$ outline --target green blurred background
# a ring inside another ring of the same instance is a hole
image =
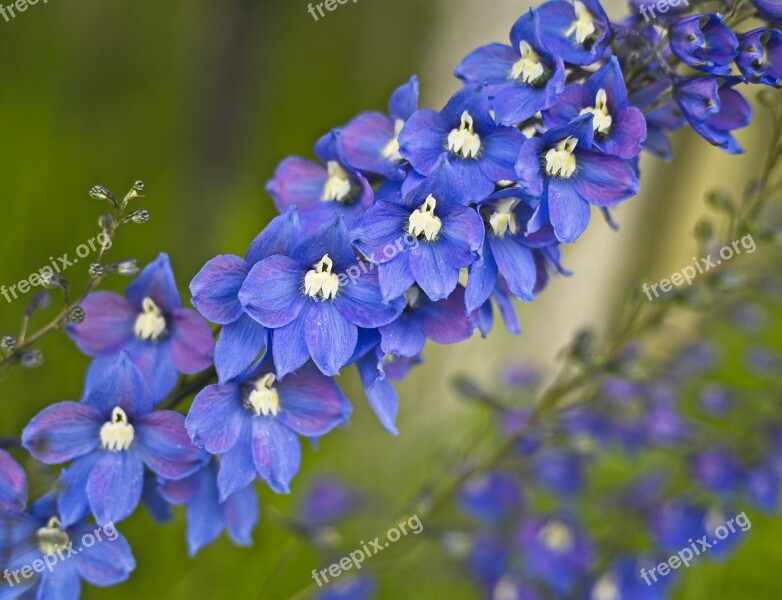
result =
[[[308,156],[317,137],[363,109],[384,109],[389,92],[415,72],[421,76],[423,105],[439,107],[458,86],[450,77],[453,67],[475,44],[504,40],[512,21],[527,8],[515,0],[363,0],[346,4],[316,23],[303,0],[111,0],[52,0],[33,6],[8,23],[0,18],[0,121],[1,283],[8,287],[94,236],[101,206],[85,194],[97,182],[123,195],[135,179],[145,180],[148,197],[137,205],[152,212],[151,223],[122,231],[109,256],[114,259],[135,257],[144,264],[162,250],[171,256],[183,297],[190,279],[207,259],[219,253],[241,253],[274,211],[262,188],[280,158],[293,153]],[[133,546],[139,567],[129,583],[107,590],[85,589],[85,598],[289,598],[307,587],[318,557],[280,525],[275,515],[288,514],[314,472],[327,472],[377,495],[377,514],[350,527],[349,541],[384,534],[396,512],[428,481],[440,479],[453,449],[486,429],[484,412],[456,401],[450,385],[455,373],[467,373],[492,386],[502,363],[532,359],[546,367],[579,325],[605,325],[616,311],[631,280],[656,281],[691,261],[691,229],[702,209],[701,194],[714,184],[740,191],[762,157],[763,119],[739,137],[750,152],[741,158],[727,157],[687,134],[676,138],[677,164],[644,161],[643,193],[616,214],[623,230],[612,235],[596,216],[592,229],[564,256],[577,277],[556,281],[535,305],[520,309],[524,335],[517,339],[496,330],[487,341],[476,339],[458,347],[427,349],[427,364],[401,385],[400,439],[387,436],[369,412],[351,374],[343,381],[357,408],[352,425],[323,439],[318,452],[308,452],[292,498],[261,493],[262,515],[253,549],[237,549],[222,539],[189,561],[184,544],[184,518],[157,527],[143,510],[120,527]],[[753,527],[744,548],[726,565],[699,564],[690,569],[680,599],[776,598],[782,523],[753,516]],[[16,370],[0,385],[0,436],[16,435],[34,413],[54,401],[79,398],[86,359],[60,334],[41,343],[47,362],[38,370]],[[419,536],[409,557],[382,574],[384,598],[475,598],[477,591],[455,572],[427,536]],[[7,303],[0,297],[0,333],[16,334],[26,300]],[[78,264],[65,274],[77,290],[86,282],[85,265]],[[34,488],[40,491],[51,481],[52,473],[33,471]],[[120,291],[127,282],[116,278],[106,286]]]

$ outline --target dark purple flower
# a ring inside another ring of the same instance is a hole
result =
[[[776,29],[758,28],[742,34],[739,40],[738,55],[735,63],[748,83],[760,83],[776,87],[782,87],[782,32]]]
[[[552,0],[541,5],[538,10],[541,27],[541,34],[543,42],[552,53],[568,63],[580,65],[590,65],[601,58],[608,46],[612,35],[610,22],[598,0],[574,0],[572,4],[563,0]]]
[[[266,190],[272,197],[279,212],[284,214],[292,205],[297,208],[304,235],[310,235],[321,227],[324,222],[330,221],[335,214],[340,214],[349,225],[372,204],[374,196],[372,188],[364,176],[349,167],[342,153],[340,138],[342,134],[338,131],[332,131],[321,138],[315,145],[315,154],[322,161],[322,165],[299,157],[288,157],[277,167],[274,177],[266,186]]]
[[[782,0],[751,0],[762,17],[775,22],[782,22]]]
[[[194,443],[212,454],[220,455],[220,467],[217,479],[221,502],[243,489],[259,476],[277,493],[288,493],[290,482],[300,469],[301,451],[299,435],[311,438],[320,437],[347,421],[351,412],[350,405],[333,380],[325,376],[311,363],[279,381],[268,357],[260,364],[231,381],[207,387],[196,396],[186,420],[186,427]]]
[[[0,511],[4,510],[11,511],[22,511],[26,505],[27,501],[27,482],[24,470],[8,453],[0,448]]]
[[[262,260],[253,267],[242,286],[239,296],[243,309],[260,324],[272,330],[272,349],[277,375],[281,378],[300,367],[310,358],[325,375],[334,376],[347,364],[356,349],[359,327],[371,329],[392,322],[401,312],[405,301],[398,298],[386,304],[381,297],[377,270],[368,267],[367,263],[359,263],[351,246],[349,235],[342,217],[335,215],[318,232],[302,241],[289,256],[277,255]]]
[[[232,255],[218,256],[206,263],[191,282],[192,303],[205,318],[222,326],[219,338],[215,348],[215,365],[220,383],[237,376],[256,360],[261,360],[265,354],[267,341],[267,330],[243,311],[239,298],[239,293],[252,267],[261,260],[279,254],[289,254],[301,238],[301,230],[295,208],[291,207],[285,213],[272,220],[251,244],[244,258]]]
[[[551,52],[542,41],[539,15],[532,7],[529,12],[518,19],[510,33],[510,46],[496,43],[479,48],[465,58],[455,71],[456,76],[467,84],[487,84],[497,122],[503,125],[514,125],[529,119],[538,112],[554,105],[565,84],[565,70],[562,57]]]
[[[615,57],[611,57],[608,62],[593,74],[582,84],[576,83],[569,86],[564,90],[555,106],[543,112],[543,123],[548,128],[564,126],[582,114],[589,113],[593,114],[593,143],[601,152],[627,159],[634,158],[640,153],[642,145],[646,138],[646,120],[639,109],[630,106],[621,69]]]
[[[684,17],[675,22],[669,29],[669,42],[672,52],[685,64],[695,69],[716,75],[727,75],[731,73],[730,63],[737,55],[738,41],[732,30],[722,22],[722,17],[717,14],[697,14]]]
[[[638,189],[638,178],[631,164],[617,157],[601,154],[591,151],[593,143],[593,115],[589,113],[579,117],[566,126],[548,130],[542,136],[525,140],[516,167],[520,188],[541,200],[528,226],[528,232],[533,233],[540,231],[550,221],[557,239],[566,243],[573,243],[586,228],[590,219],[590,205],[605,207],[614,205],[635,195]]]
[[[168,256],[161,253],[156,260],[146,266],[126,290],[124,297],[111,292],[101,291],[90,293],[81,305],[87,317],[81,324],[69,324],[67,331],[82,352],[94,357],[88,375],[88,383],[101,380],[121,352],[125,352],[134,362],[151,388],[155,401],[162,400],[176,385],[179,373],[194,374],[211,366],[214,345],[212,332],[205,320],[194,311],[183,308]]]
[[[357,116],[341,129],[340,143],[344,159],[349,166],[356,170],[394,180],[404,179],[406,172],[402,166],[404,159],[400,153],[399,136],[406,122],[417,111],[419,92],[418,80],[414,75],[409,82],[396,90],[391,97],[388,106],[388,116],[378,112],[368,112]]]
[[[484,226],[476,211],[467,207],[454,168],[442,156],[436,168],[423,183],[399,202],[377,201],[357,223],[352,232],[356,247],[372,264],[378,264],[380,287],[384,301],[398,299],[415,283],[434,301],[447,298],[456,288],[460,269],[467,267],[475,260],[483,242]]]
[[[720,86],[717,79],[709,76],[681,79],[674,87],[674,97],[683,114],[694,130],[708,142],[723,149],[727,153],[736,154],[744,152],[730,132],[736,129],[746,127],[751,120],[752,110],[749,104],[732,86],[739,82],[741,78],[729,78]]]
[[[217,481],[218,472],[216,462],[212,462],[186,478],[176,481],[164,481],[161,488],[162,495],[172,504],[184,505],[187,522],[186,538],[190,557],[195,556],[199,550],[215,541],[224,529],[232,542],[238,546],[252,546],[252,533],[259,516],[259,507],[256,491],[251,485],[230,495],[222,502],[220,502]]]
[[[493,192],[498,181],[514,180],[514,167],[524,136],[515,128],[496,124],[491,114],[486,84],[467,86],[455,94],[440,113],[430,110],[420,110],[410,118],[399,136],[400,152],[418,173],[427,176],[436,170],[441,156],[445,153],[456,175],[465,202],[481,202]]]
[[[60,476],[63,489],[59,499],[59,513],[64,525],[68,526],[83,519],[89,508],[99,523],[118,522],[133,513],[141,498],[143,486],[145,465],[156,474],[167,479],[180,479],[196,471],[203,462],[203,457],[191,443],[184,426],[184,415],[168,410],[155,411],[152,393],[127,353],[122,352],[106,370],[104,379],[87,390],[81,402],[61,402],[48,407],[33,418],[23,432],[22,443],[35,458],[46,464],[58,464],[74,461]]]

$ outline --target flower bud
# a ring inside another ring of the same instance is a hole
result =
[[[78,324],[83,322],[86,315],[84,309],[80,306],[76,306],[69,311],[68,318],[70,322]]]
[[[108,231],[111,227],[113,223],[113,217],[108,214],[104,214],[99,217],[98,224],[102,231]]]
[[[130,201],[137,198],[143,197],[143,193],[145,188],[143,181],[136,181],[133,185],[131,189],[126,195],[123,201],[123,208]]]
[[[89,191],[89,195],[94,199],[102,201],[109,201],[112,205],[117,206],[116,200],[112,192],[100,185],[97,185],[92,187]]]
[[[47,308],[51,302],[51,297],[49,293],[45,291],[35,293],[25,310],[25,316],[28,317],[32,315],[35,311]]]
[[[61,288],[67,287],[67,280],[66,280],[57,274],[50,271],[45,271],[41,276],[41,285],[46,288],[51,290]]]
[[[23,353],[20,358],[20,363],[26,368],[36,368],[42,365],[44,361],[44,357],[42,351],[35,349],[34,350],[30,350]]]
[[[136,224],[144,224],[149,222],[150,217],[149,212],[145,209],[140,209],[132,211],[126,219]]]
[[[137,263],[136,259],[130,259],[116,264],[116,271],[121,275],[127,276],[131,276],[137,274],[140,270]]]
[[[104,268],[102,264],[94,262],[89,265],[88,272],[90,278],[95,279],[103,276],[104,272]]]
[[[8,352],[14,351],[17,345],[17,341],[15,337],[7,335],[0,337],[0,350]]]

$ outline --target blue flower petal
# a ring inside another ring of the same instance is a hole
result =
[[[46,464],[59,464],[87,454],[98,447],[100,438],[99,431],[104,422],[103,413],[93,406],[74,402],[61,402],[47,407],[32,419],[22,433],[22,442],[25,448],[37,459]]]
[[[280,412],[276,419],[297,433],[307,437],[320,437],[347,421],[352,411],[352,407],[334,380],[323,375],[311,362],[276,385],[280,402]]]
[[[231,323],[238,319],[242,312],[242,308],[238,298],[239,292],[249,271],[250,267],[244,259],[233,255],[220,255],[208,261],[190,283],[190,289],[192,296],[191,302],[201,314],[211,322],[219,324],[226,324]]]
[[[91,469],[87,482],[87,495],[91,509],[98,524],[116,523],[128,517],[134,512],[140,501],[143,487],[143,478],[144,469],[141,454],[131,450],[117,452],[103,451]]]
[[[269,486],[276,493],[286,494],[290,492],[290,483],[299,470],[301,463],[301,445],[297,436],[294,432],[274,418],[258,418],[253,421],[253,429],[252,452],[254,462],[260,476]]]
[[[237,443],[246,419],[251,415],[242,405],[242,390],[238,383],[228,383],[221,385],[209,385],[197,394],[189,411],[185,423],[186,428],[194,444],[205,449],[212,454],[221,454],[227,452]]]
[[[155,260],[147,265],[128,287],[126,291],[126,298],[134,305],[140,307],[144,298],[149,297],[166,313],[182,307],[181,301],[168,255],[162,252]]]
[[[358,334],[357,327],[344,316],[331,301],[312,302],[305,317],[305,339],[308,351],[314,362],[325,375],[335,376],[351,357],[356,346]]]
[[[238,320],[222,327],[215,349],[214,360],[219,382],[224,382],[236,377],[257,360],[262,360],[265,355],[267,343],[268,330],[244,313]]]

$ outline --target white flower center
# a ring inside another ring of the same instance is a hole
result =
[[[349,198],[352,187],[349,175],[338,162],[334,161],[327,162],[328,178],[325,184],[321,198],[322,201],[331,201],[344,202]]]
[[[61,524],[58,517],[51,517],[46,526],[38,529],[37,534],[38,547],[42,554],[47,555],[54,554],[58,549],[67,547],[70,542],[68,534],[61,529]]]
[[[436,206],[436,200],[434,196],[430,194],[422,205],[409,216],[409,232],[416,237],[423,235],[427,241],[434,241],[441,230],[441,221],[434,213]]]
[[[527,84],[535,84],[544,76],[545,70],[539,56],[531,46],[525,41],[520,41],[520,50],[521,58],[513,66],[511,72],[511,78]]]
[[[574,5],[576,19],[565,33],[565,36],[571,36],[574,32],[577,43],[582,44],[592,36],[596,30],[592,16],[582,2],[575,0]]]
[[[382,157],[391,162],[401,162],[405,159],[400,154],[399,136],[406,122],[398,118],[395,122],[395,135],[382,150],[381,153]]]
[[[332,273],[333,262],[327,254],[314,266],[314,268],[306,273],[304,281],[305,291],[306,295],[312,298],[319,297],[324,300],[335,299],[339,288],[339,281],[338,276]]]
[[[492,591],[491,600],[518,600],[518,590],[516,585],[509,577],[504,577],[498,581]]]
[[[540,530],[539,537],[549,550],[559,553],[563,553],[567,552],[573,548],[574,542],[573,535],[570,527],[563,523],[558,521],[552,521]]]
[[[404,297],[406,304],[406,308],[415,308],[419,301],[421,292],[419,287],[417,285],[413,285],[404,293]]]
[[[548,175],[560,177],[566,179],[571,177],[576,169],[576,161],[573,154],[578,140],[575,138],[569,137],[561,141],[555,147],[548,150],[545,156],[545,167]]]
[[[513,209],[516,205],[518,201],[514,198],[510,198],[498,204],[495,211],[491,216],[489,222],[494,235],[498,237],[504,237],[509,230],[512,235],[518,233],[518,227]]]
[[[605,575],[598,580],[592,590],[591,596],[591,600],[621,600],[622,597],[621,592],[614,578],[610,575]]]
[[[596,94],[595,105],[593,108],[585,108],[581,110],[580,115],[589,114],[593,114],[593,131],[602,134],[608,134],[612,124],[612,119],[607,106],[607,95],[604,89],[600,89]]]
[[[115,452],[127,450],[130,448],[134,440],[134,427],[128,421],[127,416],[123,409],[119,407],[115,407],[112,413],[111,421],[107,422],[100,429],[101,448]]]
[[[254,388],[249,395],[246,401],[246,406],[253,411],[256,416],[276,416],[280,411],[280,405],[278,392],[273,385],[275,381],[275,375],[271,373],[259,377],[255,382]]]
[[[461,117],[461,122],[460,127],[451,131],[448,137],[448,149],[455,154],[468,159],[477,157],[481,149],[481,140],[479,135],[474,132],[474,120],[468,111],[464,111]]]
[[[160,309],[151,298],[145,297],[142,302],[142,312],[138,315],[134,324],[134,333],[137,338],[143,340],[151,340],[155,341],[165,334],[166,330],[166,322]]]

